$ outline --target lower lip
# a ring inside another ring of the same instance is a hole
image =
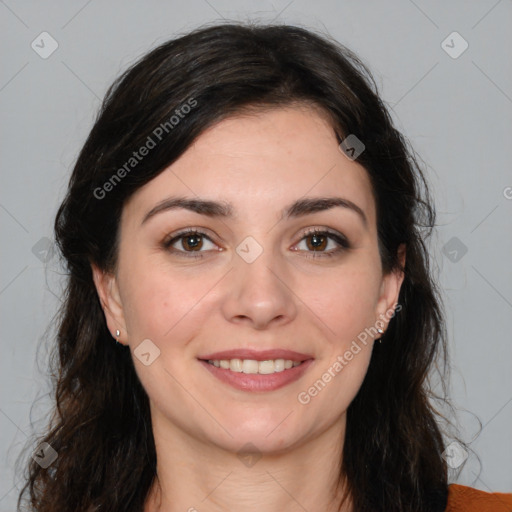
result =
[[[239,390],[256,392],[276,390],[289,384],[299,379],[305,372],[313,361],[313,358],[303,362],[298,366],[279,372],[271,374],[248,374],[241,372],[235,372],[230,370],[217,367],[203,360],[199,360],[215,377],[224,382]]]

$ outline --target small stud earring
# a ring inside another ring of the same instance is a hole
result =
[[[384,332],[385,331],[380,328],[377,328],[377,332],[380,334],[383,334]],[[382,343],[382,338],[380,338],[378,339],[379,343]]]
[[[120,331],[118,328],[116,331],[116,343],[119,344],[119,341]]]

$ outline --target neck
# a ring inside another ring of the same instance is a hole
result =
[[[352,512],[349,500],[340,508],[344,490],[339,482],[340,466],[344,433],[345,417],[338,423],[315,438],[285,451],[242,456],[215,445],[192,438],[179,429],[174,429],[164,422],[154,421],[153,426],[157,457],[157,478],[148,498],[144,512],[223,512],[227,510],[243,510],[248,512],[299,512],[321,510],[325,512]]]

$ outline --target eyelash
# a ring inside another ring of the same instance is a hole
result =
[[[333,231],[326,229],[312,228],[303,233],[299,243],[306,238],[315,235],[324,236],[336,242],[339,246],[335,249],[328,252],[320,251],[305,251],[313,254],[304,257],[315,259],[315,258],[329,258],[336,256],[346,250],[351,248],[350,244],[344,236]],[[198,259],[204,257],[203,252],[193,251],[188,251],[178,250],[171,247],[174,243],[182,238],[190,236],[198,235],[203,237],[214,243],[206,233],[200,230],[194,229],[187,229],[163,240],[162,244],[163,248],[175,254],[190,258]]]

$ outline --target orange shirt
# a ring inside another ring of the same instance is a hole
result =
[[[445,512],[508,512],[512,511],[512,494],[508,493],[489,493],[472,488],[456,484],[449,485],[448,503]]]

